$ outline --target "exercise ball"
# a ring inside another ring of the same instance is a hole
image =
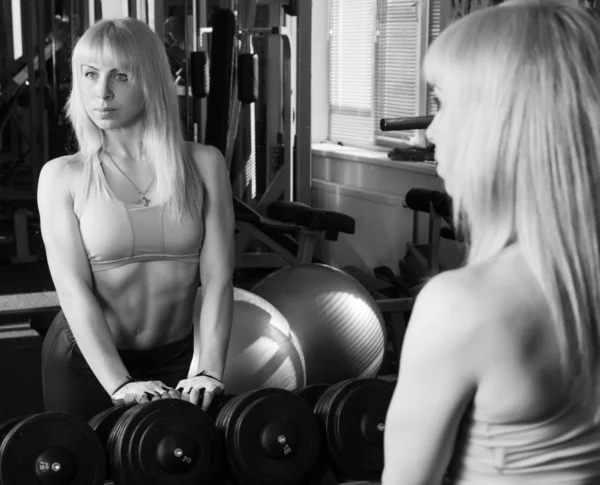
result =
[[[305,362],[298,339],[291,330],[286,318],[271,304],[261,297],[240,288],[234,288],[233,320],[223,380],[227,394],[240,394],[260,388],[277,388],[293,390],[306,384],[306,369]],[[195,299],[194,320],[198,322],[202,303],[202,293],[200,288]]]
[[[262,297],[276,307],[288,321],[293,333],[298,337],[306,363],[307,385],[322,383],[335,383],[345,379],[375,377],[379,371],[384,359],[386,336],[383,316],[375,300],[357,280],[339,269],[323,264],[304,264],[284,267],[270,274],[252,288],[252,292]]]

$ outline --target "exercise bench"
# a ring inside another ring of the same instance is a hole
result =
[[[356,222],[350,216],[332,211],[313,208],[303,203],[288,201],[275,201],[268,205],[265,217],[237,197],[233,197],[236,226],[238,233],[236,237],[236,267],[242,268],[255,267],[279,267],[287,264],[322,263],[314,254],[315,242],[320,239],[336,241],[340,233],[354,234]],[[272,253],[247,253],[246,250],[254,237],[272,251]]]

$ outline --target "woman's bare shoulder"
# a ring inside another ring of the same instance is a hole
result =
[[[210,145],[206,145],[194,142],[186,142],[186,150],[191,155],[202,174],[207,170],[215,169],[215,165],[221,164],[225,164],[224,158],[221,152],[215,147]]]
[[[526,345],[528,338],[545,329],[540,328],[540,322],[546,322],[551,324],[549,307],[543,295],[542,290],[522,254],[517,251],[507,251],[504,255],[492,261],[459,269],[449,273],[437,284],[443,287],[441,291],[449,292],[456,301],[455,306],[468,313],[469,319],[477,323],[483,335],[492,342],[503,342],[512,346]]]
[[[50,160],[44,164],[40,173],[39,185],[50,185],[56,188],[63,187],[72,190],[81,179],[83,172],[84,163],[80,153],[62,156]]]

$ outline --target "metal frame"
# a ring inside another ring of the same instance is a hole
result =
[[[294,200],[312,205],[312,175],[311,122],[312,35],[312,0],[302,0],[297,2],[298,14],[297,19],[297,58],[296,63],[297,67],[296,114],[296,129],[294,187],[295,187]]]

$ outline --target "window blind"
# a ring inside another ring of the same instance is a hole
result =
[[[429,45],[440,35],[442,28],[442,7],[441,0],[430,0],[429,25]],[[427,115],[433,115],[438,111],[434,102],[434,97],[432,88],[428,85],[427,89],[428,93],[428,98]]]
[[[431,90],[424,90],[421,80],[421,58],[427,47],[423,45],[426,38],[429,43],[438,36],[441,30],[442,0],[329,0],[329,132],[331,141],[358,146],[371,146],[376,143],[393,144],[412,136],[412,132],[382,132],[379,127],[381,118],[409,117],[435,113]],[[424,100],[427,113],[423,113],[419,105],[419,99]],[[427,8],[424,15],[423,1]]]
[[[330,112],[329,129],[331,141],[359,145],[372,145],[374,141],[373,122],[373,109],[374,87],[373,83],[374,61],[374,43],[376,8],[376,0],[330,0],[329,7],[330,30],[329,35],[329,98]]]
[[[378,137],[407,139],[413,132],[382,132],[379,127],[380,118],[410,117],[419,115],[418,101],[419,79],[419,69],[420,29],[421,19],[419,2],[414,0],[378,0],[377,24],[378,28],[376,55],[375,94],[375,109],[376,117],[373,129]]]

